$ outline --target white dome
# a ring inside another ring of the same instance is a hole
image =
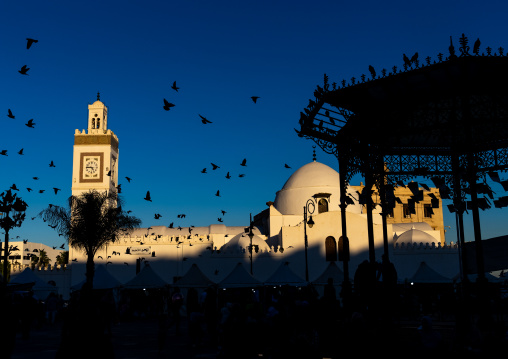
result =
[[[414,243],[418,244],[421,243],[426,244],[430,244],[439,241],[431,235],[423,231],[413,228],[403,233],[396,239],[396,243],[401,244],[401,243],[410,244]]]
[[[294,172],[286,182],[281,190],[277,192],[274,204],[275,208],[284,215],[303,215],[303,209],[308,199],[317,194],[329,194],[329,210],[338,210],[338,205],[340,201],[340,181],[339,173],[327,165],[313,161],[303,166]]]
[[[243,249],[247,252],[250,244],[250,240],[249,236],[245,233],[240,233],[235,236],[229,241],[220,248],[221,252],[226,252],[230,251],[234,252],[243,250]],[[265,252],[270,250],[270,248],[266,242],[260,236],[254,235],[252,239],[252,246],[258,246],[258,250]]]

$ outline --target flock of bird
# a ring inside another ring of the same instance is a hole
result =
[[[203,168],[201,171],[202,174],[207,174],[216,171],[219,173],[221,168],[218,164],[210,163],[210,168]],[[176,104],[163,97],[163,110],[170,111]],[[26,38],[26,50],[30,49],[35,44],[39,43],[38,39]],[[198,114],[199,119],[203,125],[209,125],[214,123],[202,114]],[[30,67],[24,65],[17,71],[24,76],[29,76]],[[43,194],[47,189],[36,189],[33,185],[25,188],[28,191]],[[8,108],[7,111],[7,117],[12,120],[16,119],[15,109]],[[33,118],[26,121],[25,126],[34,130],[36,123]],[[217,222],[223,222],[223,218],[227,212],[221,209],[220,214],[217,218]],[[176,92],[179,92],[180,86],[174,81],[170,88]],[[144,200],[148,202],[152,202],[152,197],[150,191],[147,191]],[[9,150],[5,149],[0,149],[0,156],[10,156]],[[231,180],[234,176],[232,175],[233,171],[227,171],[224,176],[227,180]],[[258,104],[261,96],[251,96],[251,99],[254,104]],[[239,164],[241,168],[247,168],[247,160],[245,157]],[[164,217],[159,213],[155,213],[153,217],[156,221]],[[237,174],[238,178],[243,178],[247,175],[244,170]],[[25,155],[24,148],[17,150],[17,155],[21,156]],[[52,189],[55,195],[58,195],[61,189],[54,186]],[[15,191],[21,191],[14,183],[10,188]],[[217,197],[221,197],[221,192],[219,188],[214,194]],[[176,217],[181,220],[187,216],[184,214],[180,214]],[[124,176],[128,183],[132,182],[132,177]],[[52,160],[49,164],[50,169],[56,167]],[[118,183],[117,188],[118,192],[121,193],[122,187]],[[174,221],[167,226],[174,229]],[[291,168],[288,164],[284,164],[284,168],[290,169]],[[33,177],[34,182],[40,179],[38,177]],[[38,217],[31,217],[32,221]],[[182,229],[179,225],[177,228]],[[193,226],[188,227],[192,228]]]

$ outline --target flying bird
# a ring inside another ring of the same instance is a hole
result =
[[[201,121],[203,124],[212,123],[211,121],[207,120],[204,116],[200,115],[198,116],[202,119]]]
[[[251,100],[252,99],[254,103],[257,103],[257,98],[258,100],[259,96],[251,96]]]
[[[131,182],[131,178],[129,177],[125,177],[129,183]]]
[[[224,216],[227,212],[223,210],[222,211],[221,209],[221,212]]]
[[[27,49],[31,49],[29,48],[31,47],[33,43],[37,43],[38,41],[38,40],[30,38],[26,38],[27,42],[27,46],[26,44]]]
[[[27,68],[27,65],[23,65],[21,69],[17,71],[21,74],[24,75],[28,75],[27,72],[30,68]]]
[[[220,192],[218,189],[215,195],[215,196],[220,197]]]
[[[64,243],[59,247],[62,249],[64,249],[65,243]]]
[[[77,262],[77,258],[75,258],[71,260],[74,262]]]
[[[39,193],[44,193],[44,191],[46,190],[43,189],[39,190]]]
[[[126,262],[123,263],[126,265],[128,265],[128,263]]]
[[[222,218],[218,217],[220,218],[216,219],[220,222],[223,222]]]
[[[175,106],[174,104],[169,102],[165,99],[163,99],[164,103],[164,104],[163,108],[167,111],[171,110],[170,109],[170,108]]]
[[[38,177],[33,177],[34,180],[38,180],[40,178]]]
[[[49,167],[57,167],[55,166],[53,161],[51,161],[49,165]]]
[[[27,127],[34,128],[35,122],[34,124],[33,119],[31,119],[25,124]]]
[[[8,150],[2,150],[1,152],[0,150],[0,155],[8,156],[7,153]]]
[[[291,168],[289,165],[285,164],[284,167],[287,168]]]
[[[231,177],[228,171],[227,174],[225,177],[228,179],[232,178]]]
[[[154,219],[159,219],[163,216],[161,214],[157,213],[154,214]]]
[[[7,116],[12,119],[15,119],[15,117],[10,109],[8,109],[8,113]]]
[[[173,89],[178,92],[179,87],[177,87],[176,82],[177,81],[174,81],[172,86],[170,87]]]
[[[144,199],[148,201],[152,202],[150,194],[150,191],[147,191],[146,195]]]
[[[56,188],[54,187],[53,189],[55,194],[55,196],[58,192],[59,191],[62,189]]]
[[[248,161],[244,158],[241,163],[240,165],[242,166],[246,166],[246,161]]]
[[[204,167],[201,171],[201,173],[207,173],[207,169],[205,168]]]
[[[239,174],[239,177],[245,177],[245,174]]]
[[[216,170],[217,168],[221,168],[219,166],[214,164],[215,163],[211,163],[212,166],[212,170]]]
[[[23,151],[24,149],[23,148],[19,150],[18,153],[18,154],[23,155]]]
[[[14,190],[18,190],[19,192],[19,190],[14,183],[10,188],[10,189]]]
[[[168,228],[175,228],[173,227],[174,223],[172,221],[168,226]]]

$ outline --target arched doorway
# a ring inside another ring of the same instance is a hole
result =
[[[337,261],[337,244],[335,238],[332,236],[328,236],[325,240],[325,245],[326,261]]]

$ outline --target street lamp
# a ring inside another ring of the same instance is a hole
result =
[[[6,285],[8,278],[7,272],[8,268],[9,244],[9,231],[15,227],[20,227],[26,215],[26,209],[28,206],[25,202],[12,193],[11,188],[0,195],[0,227],[5,231],[5,238],[3,250],[3,284]]]
[[[308,256],[307,251],[308,245],[307,228],[306,230],[307,225],[311,228],[313,227],[314,223],[313,219],[312,218],[312,213],[313,215],[315,209],[315,205],[313,199],[308,199],[304,208],[304,228],[305,250],[305,278],[307,282],[309,281],[308,266]],[[308,212],[310,215],[310,217],[307,221],[307,216]]]
[[[253,228],[252,217],[250,213],[250,224],[248,228],[248,234],[247,234],[250,239],[249,251],[250,255],[250,274],[253,275],[253,249],[252,240],[254,236],[253,231],[252,233]]]

